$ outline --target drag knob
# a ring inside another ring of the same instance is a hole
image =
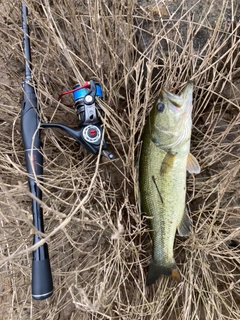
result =
[[[85,140],[91,143],[101,142],[100,141],[101,136],[101,132],[100,130],[97,126],[93,125],[87,125],[83,130],[83,136]]]

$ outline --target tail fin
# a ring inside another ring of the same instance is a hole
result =
[[[164,266],[157,263],[152,259],[151,260],[149,266],[146,282],[147,287],[148,286],[152,284],[158,279],[160,275],[165,275],[170,276],[175,280],[178,282],[180,281],[180,275],[176,265],[175,260],[174,261],[171,265],[167,266]]]

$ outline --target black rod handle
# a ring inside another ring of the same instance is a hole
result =
[[[32,260],[32,295],[33,299],[38,300],[42,300],[47,298],[51,296],[53,292],[53,283],[51,270],[49,256],[48,247],[46,243],[45,243],[33,251]],[[25,150],[25,157],[28,170],[28,173],[32,173],[31,172],[35,166],[35,173],[38,179],[38,184],[41,180],[43,170],[42,165],[38,164],[42,162],[42,157],[41,153],[37,150]],[[33,224],[36,229],[44,234],[44,229],[43,214],[42,209],[39,203],[33,198],[32,202]],[[36,181],[34,180],[33,176],[29,176],[28,180],[29,184],[29,188],[32,194],[37,198],[41,200],[42,196],[41,190],[38,186]],[[37,244],[41,239],[36,233],[33,238],[33,245]],[[29,161],[29,159],[33,159],[33,161]]]
[[[42,260],[33,260],[32,265],[32,295],[33,299],[38,300],[42,300],[48,298],[52,295],[53,291],[53,286],[50,262],[49,258]],[[46,245],[46,249],[47,251],[47,247]]]

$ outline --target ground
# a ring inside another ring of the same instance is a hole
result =
[[[240,198],[239,149],[240,115],[240,66],[239,53],[240,31],[240,7],[237,0],[179,1],[93,1],[33,1],[28,1],[33,68],[32,74],[36,85],[41,122],[59,122],[75,128],[79,124],[74,110],[57,102],[58,94],[92,78],[103,86],[104,103],[100,102],[105,114],[104,124],[108,149],[115,154],[115,160],[111,161],[91,155],[63,131],[48,129],[41,131],[44,159],[43,206],[45,229],[50,255],[54,285],[54,295],[45,301],[34,301],[31,297],[32,218],[20,125],[20,117],[24,60],[22,45],[20,1],[0,2],[1,44],[0,93],[0,164],[1,168],[0,209],[0,259],[1,263],[0,282],[0,319],[84,319],[166,319],[213,320],[240,319],[240,293],[239,286],[240,274],[239,253],[240,233],[239,212]],[[187,206],[194,225],[189,239],[175,238],[175,257],[183,280],[178,284],[164,276],[154,285],[146,289],[145,283],[147,268],[151,255],[151,240],[146,219],[138,207],[139,199],[135,192],[137,183],[137,161],[142,131],[147,116],[162,85],[174,92],[180,92],[190,78],[194,82],[193,123],[191,151],[201,164],[201,174],[187,177]],[[72,103],[72,98],[64,98],[63,103]]]

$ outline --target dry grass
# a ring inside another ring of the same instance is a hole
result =
[[[239,158],[240,152],[240,61],[239,56],[240,34],[239,23],[240,11],[236,0],[182,1],[163,1],[159,4],[139,1],[139,6],[131,1],[66,1],[28,1],[34,79],[37,85],[42,121],[62,122],[70,126],[77,126],[77,119],[74,112],[57,103],[58,94],[73,87],[75,83],[94,78],[103,86],[105,101],[103,107],[106,113],[105,129],[109,148],[117,157],[111,164],[89,154],[62,131],[44,130],[42,134],[44,161],[43,201],[45,228],[50,251],[54,282],[54,295],[46,301],[32,301],[30,292],[32,238],[31,209],[20,129],[21,84],[23,77],[23,63],[20,1],[0,3],[1,14],[0,123],[1,140],[0,151],[1,182],[0,199],[1,319],[162,319],[215,320],[240,319],[240,287],[240,225],[239,220],[240,192]],[[136,182],[135,159],[144,122],[160,87],[164,84],[171,90],[180,91],[190,77],[194,82],[194,125],[192,139],[192,152],[199,160],[202,170],[201,175],[188,177],[188,203],[193,221],[193,232],[187,240],[176,239],[176,259],[184,280],[177,285],[165,276],[150,288],[145,288],[145,276],[151,253],[151,244],[146,224],[137,207],[133,189]]]

